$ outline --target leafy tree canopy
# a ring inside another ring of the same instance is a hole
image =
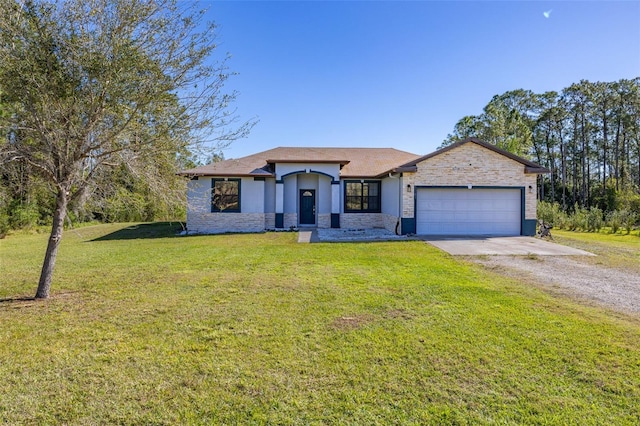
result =
[[[139,1],[133,0],[67,0],[52,2],[41,0],[0,0],[0,102],[7,112],[0,114],[0,159],[3,164],[23,162],[30,173],[44,178],[56,194],[52,230],[36,297],[48,297],[55,259],[69,203],[86,196],[86,191],[105,168],[125,167],[136,177],[147,176],[150,182],[166,164],[190,150],[217,149],[247,134],[253,122],[238,123],[231,105],[236,93],[223,93],[223,86],[229,75],[225,57],[218,61],[211,61],[216,48],[214,24],[202,22],[203,14],[193,3],[170,0]]]

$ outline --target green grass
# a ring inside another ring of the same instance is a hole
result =
[[[176,237],[165,223],[122,230],[126,225],[102,225],[67,232],[61,247],[50,301],[18,300],[34,293],[47,235],[14,234],[0,241],[0,369],[0,423],[15,424],[578,424],[637,424],[640,420],[640,324],[637,319],[555,298],[540,291],[484,271],[481,267],[462,262],[421,242],[297,244],[297,233]]]
[[[553,230],[552,233],[557,242],[585,250],[597,255],[596,257],[588,258],[582,260],[602,265],[621,269],[637,271],[640,274],[640,240],[639,235],[618,233],[614,234],[607,232],[593,233]]]

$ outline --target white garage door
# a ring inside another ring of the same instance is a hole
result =
[[[428,235],[521,235],[521,189],[461,188],[418,188],[416,195],[416,228],[417,234]]]

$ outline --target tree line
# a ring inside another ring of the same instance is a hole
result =
[[[465,116],[457,122],[452,133],[443,142],[443,147],[465,137],[477,137],[506,150],[530,159],[549,169],[551,173],[540,176],[539,200],[558,204],[561,211],[568,213],[596,208],[606,215],[611,212],[625,210],[640,215],[640,77],[612,82],[592,82],[583,80],[557,92],[553,91],[537,94],[530,90],[518,89],[494,96],[479,115]]]
[[[186,183],[175,172],[197,165],[207,141],[217,151],[229,142],[246,134],[252,123],[229,126],[236,118],[229,106],[234,101],[235,93],[223,93],[222,88],[227,78],[226,56],[214,63],[208,58],[215,49],[215,25],[203,23],[200,11],[179,2],[164,0],[148,4],[128,0],[108,1],[101,0],[57,2],[0,0],[3,12],[0,24],[0,235],[12,229],[51,225],[60,194],[65,196],[66,224],[89,221],[146,221],[182,218],[185,213]]]

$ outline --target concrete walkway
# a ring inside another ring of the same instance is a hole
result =
[[[514,237],[486,237],[482,238],[462,237],[424,237],[423,239],[432,245],[452,255],[466,255],[470,256],[479,255],[530,255],[553,256],[594,256],[591,253],[581,250],[532,237],[520,236]]]
[[[316,242],[318,241],[316,229],[310,229],[308,230],[299,230],[298,233],[298,243],[307,243]]]

